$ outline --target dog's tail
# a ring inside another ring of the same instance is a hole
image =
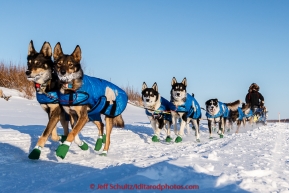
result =
[[[122,115],[119,115],[113,118],[113,126],[115,127],[124,128],[124,121],[122,117]]]
[[[235,111],[236,111],[241,103],[241,100],[237,100],[231,103],[225,103],[225,104],[230,110]]]

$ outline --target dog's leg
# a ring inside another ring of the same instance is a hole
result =
[[[242,120],[237,120],[237,128],[236,133],[240,132],[239,131],[240,125],[241,127]]]
[[[178,135],[177,124],[178,114],[176,112],[172,111],[171,110],[172,119],[172,123],[174,127],[174,131],[175,135]]]
[[[49,116],[49,120],[47,126],[42,134],[39,139],[35,147],[29,155],[29,159],[39,159],[41,152],[41,148],[43,148],[47,140],[53,129],[55,129],[56,125],[58,122],[60,118],[60,116],[61,110],[59,105],[57,104],[51,104],[50,107]]]
[[[229,118],[228,121],[228,132],[234,128],[232,128],[233,126],[233,122],[231,118]]]
[[[154,136],[152,137],[152,141],[155,142],[159,142],[159,138],[160,130],[157,126],[156,124],[156,120],[151,116],[148,116],[149,119],[154,132]]]
[[[63,128],[64,132],[64,134],[59,136],[57,137],[59,137],[59,141],[64,142],[66,139],[68,135],[69,131],[69,121],[68,121],[66,116],[70,116],[69,115],[65,115],[65,113],[63,110],[60,115],[60,122]]]
[[[196,119],[192,119],[192,124],[193,124],[195,128],[195,134],[197,143],[198,142],[200,142],[199,135],[199,125],[197,120]]]
[[[213,139],[212,134],[212,120],[209,120],[208,118],[208,124],[209,132],[210,136],[209,134],[209,139]]]
[[[88,148],[89,148],[87,143],[79,138],[79,134],[75,135],[74,141],[80,148],[80,149],[84,150],[88,150]],[[77,120],[77,115],[72,116],[71,114],[70,119],[71,126],[73,129],[76,124]],[[66,125],[67,123],[67,132],[68,132],[65,136],[66,131],[66,128],[64,131],[64,135],[65,135],[64,141],[66,140],[69,132],[67,117],[66,118],[64,113],[64,118],[63,122],[64,120]]]
[[[243,118],[242,121],[244,129],[246,126],[246,118]]]
[[[220,119],[219,127],[219,131],[221,131],[220,135],[219,133],[221,139],[222,137],[223,139],[224,133],[224,129],[226,121],[226,118],[222,117]]]
[[[104,124],[102,122],[98,121],[93,121],[93,122],[97,127],[99,132],[98,133],[98,138],[96,142],[94,150],[99,151],[101,149],[102,145],[102,144],[106,142],[106,135],[104,135]]]
[[[78,117],[78,119],[74,127],[70,133],[69,133],[67,138],[65,142],[57,148],[56,153],[57,156],[63,159],[64,159],[67,153],[72,142],[75,138],[75,137],[81,130],[88,121],[87,108],[86,104],[82,106],[73,106],[73,109],[76,113]]]
[[[110,137],[113,125],[113,118],[105,116],[107,117],[105,117],[106,129],[106,139],[105,146],[101,155],[104,156],[106,156],[108,152],[110,144]]]
[[[180,113],[181,121],[180,128],[177,138],[175,140],[176,143],[178,143],[182,141],[182,137],[184,134],[184,130],[187,124],[187,118],[185,113]]]
[[[165,125],[167,137],[166,138],[166,142],[171,142],[172,138],[170,136],[171,122],[169,121],[165,121]]]

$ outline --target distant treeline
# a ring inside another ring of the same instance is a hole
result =
[[[280,122],[284,123],[284,122],[288,123],[289,121],[289,119],[280,119]],[[267,120],[267,122],[279,122],[279,120]]]

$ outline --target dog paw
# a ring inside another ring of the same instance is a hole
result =
[[[56,151],[56,155],[61,158],[64,159],[69,149],[69,146],[65,144],[61,144],[60,147],[59,145]]]
[[[152,138],[152,141],[155,142],[159,142],[160,141],[156,135],[155,134]]]
[[[97,151],[98,151],[102,148],[103,138],[98,138],[96,142],[94,150]]]
[[[224,137],[221,133],[220,136],[220,138],[223,138]]]
[[[36,148],[35,149],[34,148],[30,154],[29,154],[28,158],[34,160],[38,160],[40,156],[41,152],[42,151]]]
[[[209,140],[213,140],[213,137],[210,137]]]
[[[200,142],[200,139],[196,139],[197,142]]]
[[[167,142],[171,142],[172,140],[173,139],[169,136],[167,136],[165,141]]]
[[[175,140],[176,143],[178,143],[182,141],[182,138],[179,136],[177,136],[177,138]]]
[[[82,140],[83,144],[80,146],[79,147],[83,150],[88,150],[88,144],[83,141]]]

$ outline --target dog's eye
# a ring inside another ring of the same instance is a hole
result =
[[[151,97],[154,97],[154,94],[150,94]]]

